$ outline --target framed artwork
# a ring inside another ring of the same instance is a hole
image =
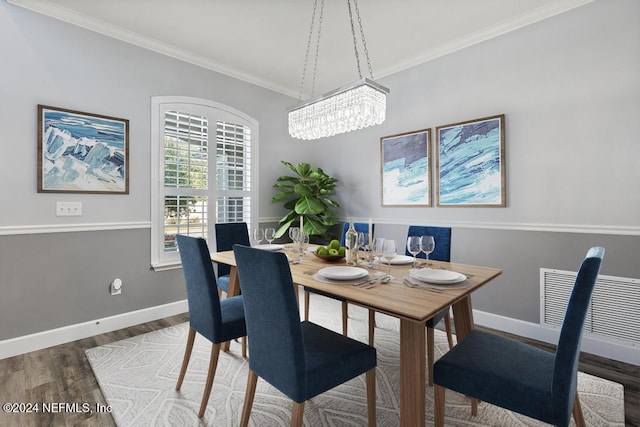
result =
[[[505,172],[505,142],[504,115],[489,117],[436,127],[437,142],[436,151],[436,172],[437,182],[436,187],[437,207],[506,207]]]
[[[381,144],[381,152],[382,206],[431,206],[431,129],[424,129],[380,138]]]
[[[39,193],[86,193],[129,194],[129,161],[128,156],[129,120],[46,106],[38,104],[38,137],[37,184]]]

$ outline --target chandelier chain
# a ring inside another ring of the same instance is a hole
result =
[[[354,23],[351,6],[351,1],[347,0],[347,3],[350,21],[352,35],[353,39],[355,58],[356,58],[356,62],[359,78],[362,79],[362,74],[360,64],[359,54],[357,46],[357,41],[355,33]]]
[[[302,100],[302,96],[303,92],[309,56],[310,51],[311,41],[313,37],[313,31],[315,24],[315,18],[317,6],[317,0],[315,0],[313,8],[309,34],[307,44],[305,57],[303,71],[299,93],[299,99]],[[317,57],[317,50],[316,52],[316,59]]]
[[[322,27],[324,7],[325,0],[321,0],[321,7],[320,14],[318,20],[318,27],[316,47],[312,82],[311,91],[311,96],[313,97],[315,90],[315,85],[317,70],[318,61],[319,55],[320,43]]]
[[[374,79],[370,60],[368,51],[365,37],[361,18],[358,6],[357,0],[354,0],[354,3],[359,26],[362,40],[363,48],[370,76],[372,80]]]

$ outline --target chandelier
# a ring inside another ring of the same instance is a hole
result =
[[[358,7],[357,0],[347,0],[350,21],[359,80],[317,97],[313,97],[313,93],[319,53],[320,37],[325,0],[321,0],[320,13],[318,23],[317,37],[311,94],[312,98],[302,102],[288,109],[289,133],[292,137],[308,140],[331,136],[379,124],[385,120],[386,114],[386,95],[389,89],[374,81],[363,29]],[[369,72],[371,79],[362,76],[358,49],[351,3],[353,1]],[[300,98],[302,98],[311,43],[313,36],[316,19],[316,12],[318,0],[315,0],[312,16],[300,92]]]

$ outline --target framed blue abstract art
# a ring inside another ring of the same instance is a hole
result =
[[[437,207],[506,207],[505,170],[505,115],[489,117],[436,127],[436,176],[437,180],[436,191]]]
[[[37,177],[39,193],[92,193],[129,194],[129,163],[128,154],[129,120],[46,106],[38,104],[38,164]]]
[[[431,129],[424,129],[380,138],[381,146],[382,206],[431,206]]]

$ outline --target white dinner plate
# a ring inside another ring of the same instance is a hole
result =
[[[463,274],[457,272],[439,269],[424,268],[422,269],[413,269],[409,271],[410,277],[424,282],[444,285],[445,284],[454,284],[466,280],[467,277]]]
[[[392,259],[391,260],[391,265],[404,265],[413,263],[413,257],[404,255],[397,255]],[[389,264],[389,262],[386,258],[382,257],[381,256],[380,260],[382,264]]]
[[[343,266],[336,266],[332,267],[326,267],[318,270],[317,274],[323,277],[334,280],[351,280],[360,278],[364,277],[368,275],[368,271],[362,268],[357,267]]]
[[[284,249],[284,245],[276,244],[259,244],[252,247],[259,249],[270,251],[277,251],[282,250]]]

